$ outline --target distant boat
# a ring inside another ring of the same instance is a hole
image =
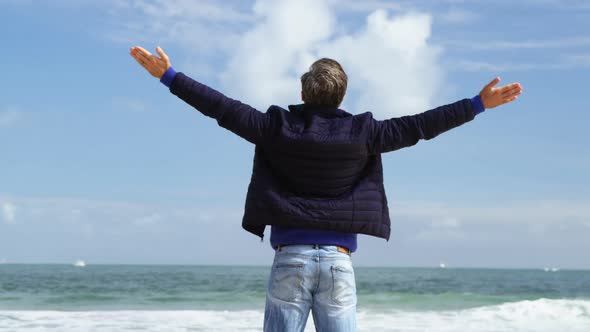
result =
[[[545,272],[549,272],[550,270],[550,268],[546,267],[544,269]]]
[[[551,269],[552,272],[556,272],[560,270],[559,269],[554,267],[552,268]]]
[[[445,263],[440,263],[439,266],[441,268],[446,268],[446,267]]]
[[[85,267],[86,265],[86,263],[82,260],[79,260],[75,261],[73,265],[76,267]]]

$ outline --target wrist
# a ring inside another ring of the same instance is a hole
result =
[[[480,94],[479,96],[479,94],[471,98],[471,102],[473,110],[475,115],[477,115],[485,111],[485,107],[483,101]]]
[[[164,73],[160,79],[160,82],[168,87],[170,87],[171,84],[173,80],[177,73],[171,65]]]

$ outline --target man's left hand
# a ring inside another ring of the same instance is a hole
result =
[[[135,58],[138,63],[142,66],[153,76],[159,79],[161,78],[171,65],[169,58],[159,46],[156,49],[160,57],[155,56],[143,48],[139,46],[135,46],[130,48],[130,55]]]

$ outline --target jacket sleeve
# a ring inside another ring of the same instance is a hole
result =
[[[272,129],[272,120],[269,113],[263,113],[250,106],[239,101],[232,99],[213,89],[192,79],[179,71],[174,77],[169,88],[171,92],[206,116],[216,119],[220,126],[229,130],[252,143],[257,144],[261,142],[268,134]]]
[[[472,120],[475,116],[472,103],[469,99],[464,99],[457,102],[439,107],[416,115],[399,117],[381,121],[372,119],[371,128],[369,136],[369,149],[374,153],[384,153],[407,147],[414,145],[421,139],[429,140],[448,130],[452,129]]]

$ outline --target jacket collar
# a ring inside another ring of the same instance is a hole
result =
[[[353,115],[345,111],[335,107],[324,106],[304,104],[299,104],[297,105],[288,105],[290,112],[297,113],[317,114],[327,118],[340,118],[352,116]]]

